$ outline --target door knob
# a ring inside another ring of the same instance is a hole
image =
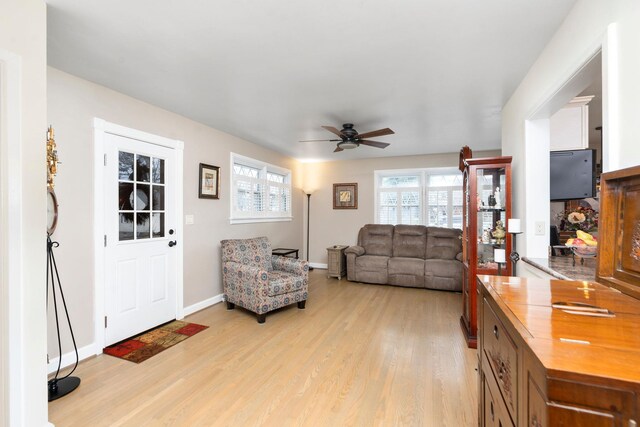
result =
[[[168,245],[169,247],[173,247],[173,246],[177,245],[177,241],[173,240],[175,241],[169,241]]]

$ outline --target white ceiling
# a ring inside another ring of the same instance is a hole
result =
[[[576,0],[252,0],[136,0],[48,0],[48,62],[52,66],[298,159],[344,159],[454,152],[467,143],[475,150],[500,148],[500,111]],[[320,125],[340,126],[349,121],[361,133],[390,126],[397,134],[373,139],[392,143],[385,150],[365,146],[333,154],[334,142],[297,143],[300,139],[332,138]]]

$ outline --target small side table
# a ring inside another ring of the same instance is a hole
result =
[[[331,247],[327,248],[328,254],[328,268],[327,277],[337,277],[340,281],[342,276],[346,276],[346,262],[345,249],[349,247],[345,245],[336,245]]]
[[[286,248],[276,248],[272,250],[272,255],[279,256],[286,256],[293,255],[297,259],[299,258],[298,253],[299,253],[299,249]]]

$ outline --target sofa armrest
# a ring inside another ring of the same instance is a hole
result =
[[[461,262],[463,261],[463,254],[464,253],[460,252],[456,255],[455,259]]]
[[[267,271],[254,266],[245,265],[231,261],[227,261],[223,263],[223,282],[224,292],[227,293],[231,290],[229,285],[233,285],[233,289],[243,288],[251,292],[255,292],[258,289],[262,289],[267,290],[269,277]]]
[[[359,246],[351,246],[346,249],[345,250],[345,254],[350,254],[352,253],[356,255],[356,256],[360,256],[365,254],[365,250],[363,247]]]
[[[308,278],[308,272],[309,270],[308,261],[298,259],[289,257],[281,256],[272,256],[272,266],[274,270],[279,270],[298,275]]]

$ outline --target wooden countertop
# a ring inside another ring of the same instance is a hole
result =
[[[552,256],[548,258],[535,258],[523,257],[522,261],[531,265],[556,278],[564,280],[587,280],[594,281],[596,276],[596,258],[584,258],[582,262],[577,256],[575,259],[575,266],[573,257],[570,255]]]
[[[613,289],[591,281],[553,280],[479,275],[478,280],[489,293],[543,365],[551,371],[563,371],[593,377],[614,378],[622,381],[640,384],[640,301]],[[614,312],[614,317],[594,317],[568,313],[551,305],[560,302],[569,302],[594,305]]]

